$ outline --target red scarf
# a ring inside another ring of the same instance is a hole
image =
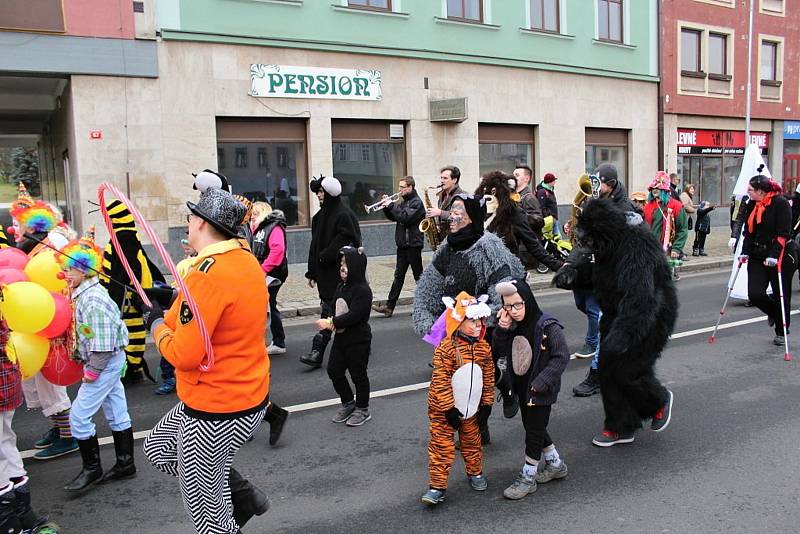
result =
[[[761,201],[757,202],[747,221],[748,227],[748,231],[751,235],[754,231],[755,225],[760,224],[762,219],[762,216],[767,207],[771,204],[772,200],[778,193],[774,191],[765,194]]]

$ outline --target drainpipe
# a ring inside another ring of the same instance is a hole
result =
[[[658,90],[658,107],[657,111],[658,119],[657,135],[659,168],[667,170],[667,162],[665,161],[664,140],[664,104],[662,90],[663,86],[662,69],[661,44],[664,34],[661,22],[662,17],[661,6],[662,0],[657,0],[656,5],[657,26],[659,29],[659,38],[656,43],[657,51],[657,67],[659,80],[657,84]]]

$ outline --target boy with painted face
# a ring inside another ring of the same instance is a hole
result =
[[[484,338],[486,330],[485,320],[492,314],[485,295],[477,299],[462,290],[455,299],[443,297],[446,335],[434,352],[433,359],[433,369],[428,397],[428,414],[430,421],[430,440],[428,448],[429,464],[429,489],[422,497],[422,502],[429,505],[436,505],[444,500],[450,471],[455,457],[454,429],[458,431],[460,439],[460,447],[471,489],[482,492],[489,486],[482,472],[483,458],[479,425],[484,424],[489,418],[494,400],[494,366],[490,347]]]
[[[492,338],[492,351],[506,361],[503,387],[511,390],[519,399],[520,411],[525,432],[525,461],[521,470],[513,482],[503,493],[507,499],[518,500],[537,490],[537,484],[567,477],[567,466],[560,457],[547,430],[552,405],[556,402],[561,383],[561,376],[570,358],[562,326],[557,319],[541,311],[527,283],[521,279],[496,284],[495,289],[504,301],[498,315],[498,325]],[[538,464],[543,451],[546,466],[538,473]]]
[[[68,243],[58,256],[68,284],[72,292],[78,355],[84,363],[84,376],[70,415],[70,425],[73,436],[77,439],[83,463],[82,471],[64,488],[70,492],[81,492],[102,478],[103,482],[130,477],[136,473],[133,455],[133,433],[121,376],[126,360],[124,348],[128,343],[128,332],[116,305],[100,282],[97,276],[102,268],[102,252],[94,243],[94,226],[81,239]],[[102,408],[112,431],[116,455],[116,464],[103,475],[95,426],[91,418]]]

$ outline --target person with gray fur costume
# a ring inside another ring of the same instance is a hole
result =
[[[657,432],[664,430],[670,422],[673,394],[660,383],[654,372],[655,364],[674,329],[678,311],[678,300],[669,265],[655,236],[639,222],[641,218],[617,207],[611,199],[589,199],[578,219],[575,229],[578,244],[553,280],[556,287],[572,289],[577,280],[581,263],[593,261],[592,280],[594,294],[603,312],[600,322],[602,353],[599,362],[599,380],[605,415],[604,430],[592,439],[595,446],[606,447],[634,441],[634,432],[642,426],[642,420],[652,419],[651,429]]]

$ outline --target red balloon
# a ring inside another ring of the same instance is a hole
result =
[[[65,337],[61,337],[51,341],[51,346],[49,355],[44,365],[40,371],[43,377],[53,384],[63,386],[69,386],[80,380],[83,376],[83,364],[72,360],[71,355],[71,347],[67,347],[67,343]]]
[[[0,284],[6,284],[6,285],[22,281],[28,281],[29,279],[27,275],[22,270],[14,268],[4,267],[0,267]]]
[[[70,325],[72,318],[72,310],[69,300],[65,296],[58,292],[50,292],[55,302],[55,314],[50,324],[44,329],[37,333],[37,335],[50,339],[57,337],[63,334]],[[2,271],[0,271],[1,276]]]
[[[29,259],[27,255],[22,250],[11,247],[0,249],[0,268],[10,268],[23,270]]]

